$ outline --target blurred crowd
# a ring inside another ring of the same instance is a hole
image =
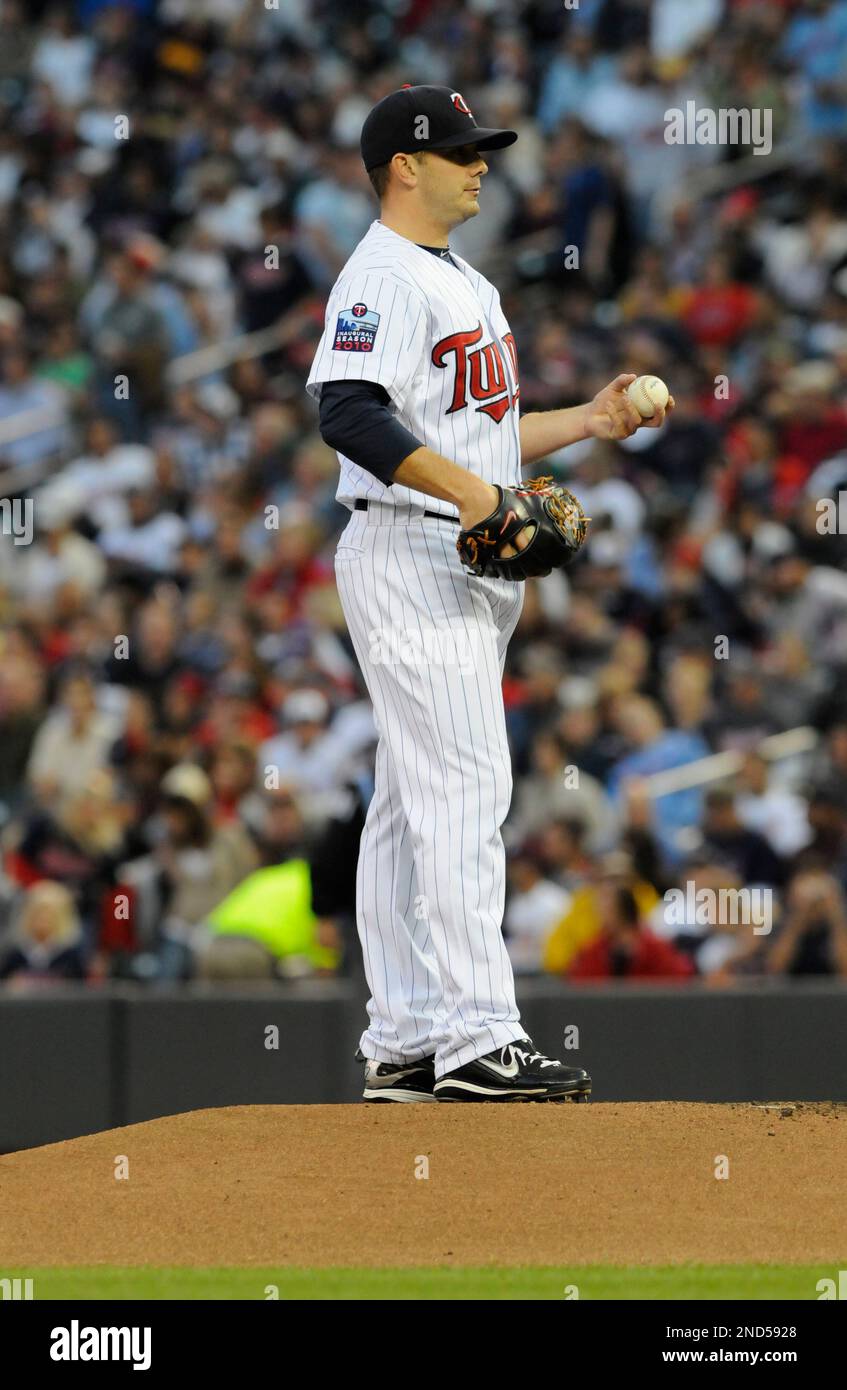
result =
[[[332,551],[348,514],[333,500],[338,470],[303,388],[331,282],[378,212],[357,150],[361,122],[374,101],[405,82],[447,83],[464,94],[480,122],[518,128],[518,144],[491,158],[479,215],[450,244],[497,282],[518,345],[524,411],[581,403],[622,370],[665,378],[678,404],[668,425],[619,444],[587,442],[559,452],[541,468],[568,482],[593,518],[591,541],[574,569],[529,585],[504,684],[515,771],[505,929],[516,970],[578,980],[847,975],[847,523],[821,528],[819,502],[847,488],[847,5],[838,0],[364,0],[136,0],[0,1],[0,492],[7,501],[0,538],[0,977],[11,985],[51,979],[286,978],[359,969],[353,914],[357,841],[372,785],[374,724],[333,585]],[[664,141],[666,110],[765,108],[773,115],[773,153]],[[713,891],[767,888],[773,899],[773,930],[667,917],[668,890],[689,885]],[[721,753],[720,775],[658,793],[654,777]],[[31,544],[9,526],[12,498],[33,502]],[[813,731],[782,750],[767,739],[798,727]]]

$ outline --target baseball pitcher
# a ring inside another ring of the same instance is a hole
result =
[[[576,498],[544,477],[522,483],[522,469],[580,438],[625,438],[641,425],[660,426],[664,410],[644,421],[625,393],[633,375],[620,375],[587,405],[521,416],[517,348],[494,286],[449,248],[449,232],[480,212],[487,153],[515,142],[516,132],[479,127],[461,93],[437,86],[408,86],[385,97],[370,111],[361,134],[361,155],[380,203],[380,213],[342,270],[332,292],[306,390],[319,402],[321,436],[339,453],[339,499],[351,512],[334,560],[339,594],[374,709],[379,736],[375,788],[361,842],[357,883],[357,923],[371,996],[359,1053],[365,1067],[364,1099],[382,1101],[588,1100],[590,1075],[539,1053],[521,1025],[510,961],[502,935],[506,865],[500,830],[510,804],[512,780],[501,685],[507,645],[521,613],[525,579],[568,564],[585,540],[587,521]]]

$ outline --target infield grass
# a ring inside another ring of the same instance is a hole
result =
[[[719,1266],[688,1265],[674,1267],[616,1268],[611,1266],[491,1268],[221,1268],[133,1268],[91,1267],[2,1270],[4,1277],[33,1278],[33,1293],[36,1300],[269,1300],[438,1300],[566,1300],[575,1285],[580,1300],[817,1300],[819,1278],[837,1278],[837,1269],[821,1266],[753,1265]]]

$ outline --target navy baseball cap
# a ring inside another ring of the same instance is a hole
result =
[[[515,142],[518,136],[516,131],[479,127],[462,95],[448,87],[419,85],[404,87],[388,95],[375,105],[365,120],[361,135],[361,151],[366,171],[387,164],[396,153],[411,153],[424,149],[439,151],[474,144],[481,150],[503,148]]]

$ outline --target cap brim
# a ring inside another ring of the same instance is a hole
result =
[[[458,148],[473,144],[476,148],[489,150],[504,148],[513,144],[518,138],[518,133],[512,130],[476,127],[433,143],[424,144],[424,148],[435,151]]]

